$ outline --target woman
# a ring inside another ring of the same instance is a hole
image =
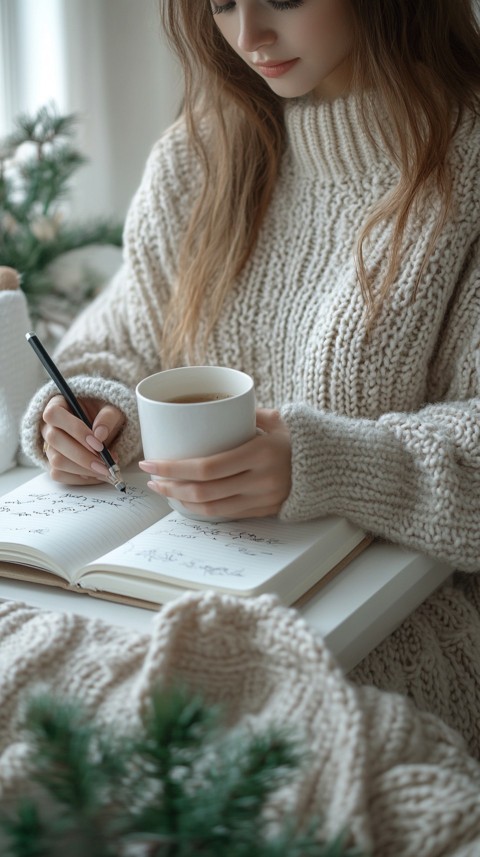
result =
[[[472,0],[439,0],[435,4],[405,0],[237,0],[220,4],[204,0],[164,0],[164,23],[185,69],[185,102],[181,117],[154,148],[125,225],[125,264],[105,293],[75,323],[60,346],[56,357],[90,412],[94,431],[89,433],[48,385],[36,395],[25,417],[22,443],[33,459],[49,467],[54,480],[78,485],[109,478],[95,452],[105,441],[126,465],[141,452],[133,387],[143,377],[166,366],[190,362],[220,363],[245,370],[255,378],[261,435],[238,449],[202,460],[139,463],[144,471],[164,478],[152,488],[204,514],[240,517],[277,514],[286,519],[306,519],[333,512],[347,517],[374,534],[433,555],[468,573],[480,569],[480,119],[479,115],[480,37]],[[358,669],[357,677],[412,694],[418,703],[462,727],[473,751],[480,752],[473,711],[480,703],[480,650],[479,589],[476,575],[463,575],[430,602]]]

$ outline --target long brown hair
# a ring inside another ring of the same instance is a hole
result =
[[[183,110],[190,142],[203,167],[204,185],[192,213],[179,250],[177,282],[166,319],[163,348],[165,363],[173,364],[183,353],[192,357],[194,345],[203,349],[229,290],[251,254],[276,181],[285,144],[283,101],[239,58],[222,37],[214,21],[209,0],[160,0],[163,24],[168,37],[183,66],[185,82]],[[446,156],[465,108],[478,112],[480,84],[480,31],[471,0],[350,0],[354,29],[354,45],[352,53],[352,91],[358,92],[359,113],[368,134],[372,121],[365,93],[375,91],[376,103],[391,120],[379,127],[386,148],[400,169],[398,186],[368,215],[357,241],[357,273],[367,309],[367,324],[372,325],[393,284],[400,260],[400,250],[409,215],[428,188],[436,187],[442,203],[423,265],[427,262],[451,205],[452,185]],[[387,269],[380,290],[372,290],[372,274],[366,267],[364,248],[374,226],[389,219],[393,221],[393,234]]]

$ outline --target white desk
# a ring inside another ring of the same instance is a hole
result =
[[[330,649],[345,669],[349,670],[390,633],[438,586],[451,575],[451,567],[428,557],[390,545],[375,542],[328,584],[300,611],[302,615],[313,629],[322,635]],[[147,631],[155,612],[102,600],[50,587],[0,578],[0,600],[19,600],[42,609],[69,612],[102,619],[108,623]],[[34,468],[19,467],[0,475],[0,496],[39,472]]]

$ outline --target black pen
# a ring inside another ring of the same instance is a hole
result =
[[[92,429],[92,425],[70,387],[35,333],[26,333],[26,338],[50,376],[53,380],[76,416],[90,429]],[[99,453],[100,456],[108,468],[114,487],[118,490],[126,493],[126,486],[122,479],[119,466],[117,465],[105,445]]]

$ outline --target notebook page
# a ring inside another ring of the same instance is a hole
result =
[[[212,586],[245,594],[263,584],[284,567],[299,557],[315,544],[323,541],[338,545],[350,530],[358,531],[342,519],[329,518],[303,523],[288,524],[271,518],[221,523],[208,523],[189,520],[174,512],[151,526],[122,546],[112,551],[90,566],[88,575],[82,575],[86,587],[95,586],[93,567],[110,571],[116,566],[133,575],[195,588]]]
[[[146,488],[147,477],[139,473],[128,475],[126,494],[118,492],[109,484],[82,487],[64,486],[52,481],[47,474],[41,474],[0,498],[0,559],[35,565],[35,553],[39,552],[50,560],[47,566],[43,560],[40,564],[55,571],[63,569],[68,580],[73,580],[75,570],[132,536],[156,520],[168,510],[164,501]]]

